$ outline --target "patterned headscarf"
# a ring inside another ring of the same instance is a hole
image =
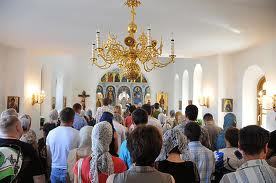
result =
[[[187,160],[191,159],[190,158],[188,146],[188,142],[186,136],[182,134],[180,130],[173,128],[175,129],[171,129],[167,130],[163,136],[163,145],[159,156],[156,161],[159,161],[166,160],[168,155],[172,149],[173,151],[173,149],[178,146],[178,150],[179,150],[182,156],[182,159]]]
[[[111,154],[109,152],[109,146],[112,140],[112,134],[113,136],[112,129],[110,123],[104,121],[97,124],[93,127],[92,134],[91,138],[93,139],[92,142],[92,158],[90,162],[90,174],[92,179],[92,183],[97,183],[99,182],[98,177],[98,171],[104,173],[108,175],[110,175],[114,173],[114,168]]]

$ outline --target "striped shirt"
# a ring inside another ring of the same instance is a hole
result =
[[[220,182],[221,183],[275,183],[276,181],[276,169],[268,165],[266,161],[264,160],[258,159],[256,160],[252,160],[248,161],[245,163],[239,168],[238,168],[236,172],[231,173],[224,175]]]
[[[193,141],[195,142],[189,142],[189,145],[188,143],[190,153],[191,161],[193,161],[197,166],[200,177],[200,182],[204,183],[208,183],[211,182],[211,178],[212,174],[215,170],[215,160],[213,152],[204,146],[198,141]]]

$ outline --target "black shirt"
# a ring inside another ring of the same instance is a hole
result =
[[[164,173],[166,173],[171,174],[174,178],[176,183],[187,182],[187,183],[190,182],[194,183],[195,182],[200,182],[200,178],[196,166],[193,162],[189,161],[187,161],[179,163],[172,162],[165,160],[164,161],[160,161],[156,163],[157,167],[158,170]]]
[[[15,139],[4,139],[0,138],[0,147],[6,146],[10,146],[11,145],[16,147],[16,146],[20,147],[23,157],[22,167],[21,168],[19,173],[16,178],[18,181],[18,183],[33,183],[33,176],[41,175],[44,174],[44,173],[41,166],[40,160],[37,153],[33,147],[32,146],[32,145],[26,143]]]

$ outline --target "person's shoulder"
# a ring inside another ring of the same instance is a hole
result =
[[[221,183],[236,183],[237,181],[237,177],[236,179],[237,172],[233,172],[231,173],[225,174],[222,178],[220,182]]]
[[[127,167],[124,161],[118,157],[112,156],[112,160],[114,165],[114,171],[115,169],[116,173],[120,173],[128,169],[127,168]]]
[[[127,144],[127,140],[125,140],[121,143],[121,148],[119,149],[123,148],[126,148]]]

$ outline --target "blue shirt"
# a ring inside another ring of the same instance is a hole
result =
[[[78,114],[76,113],[74,117],[73,128],[77,129],[78,130],[79,130],[83,127],[87,125],[87,123],[85,119]]]
[[[121,160],[122,159],[127,165],[129,169],[132,165],[132,161],[129,150],[127,148],[127,140],[124,140],[121,145],[120,148],[119,156]]]
[[[198,141],[188,142],[189,152],[190,150],[191,161],[193,161],[197,166],[200,177],[200,182],[203,183],[210,183],[212,174],[215,170],[215,160],[213,152],[204,146]]]

